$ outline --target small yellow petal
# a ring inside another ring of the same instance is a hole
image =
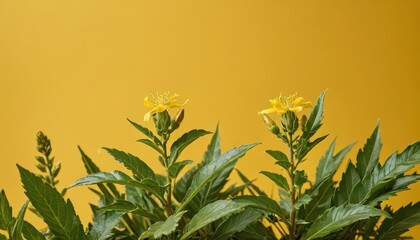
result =
[[[144,102],[144,104],[147,108],[151,109],[155,106],[154,105],[149,99],[149,97],[145,97]]]

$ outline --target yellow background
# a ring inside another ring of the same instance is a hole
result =
[[[258,171],[274,169],[273,161],[263,150],[279,146],[278,142],[266,129],[256,112],[269,107],[268,100],[279,95],[297,92],[307,100],[314,101],[323,90],[328,88],[326,99],[324,125],[320,133],[331,133],[330,137],[309,157],[305,167],[314,177],[314,169],[320,156],[334,137],[338,136],[338,148],[357,140],[356,146],[347,158],[355,159],[356,151],[364,142],[380,119],[384,146],[382,156],[382,161],[395,150],[403,150],[405,146],[420,139],[418,93],[420,85],[420,2],[416,0],[393,1],[389,0],[365,1],[276,1],[272,0],[184,1],[90,1],[83,0],[61,1],[14,1],[0,0],[0,176],[0,187],[4,188],[14,208],[15,216],[25,200],[15,163],[35,171],[35,133],[41,129],[52,139],[53,153],[63,166],[59,188],[67,186],[85,174],[76,145],[80,145],[105,171],[124,168],[98,149],[103,146],[114,147],[134,153],[161,172],[154,155],[147,147],[134,142],[141,135],[127,123],[125,116],[141,123],[146,110],[142,103],[144,97],[152,91],[172,91],[181,95],[181,100],[190,99],[186,107],[186,117],[180,129],[184,131],[194,128],[213,130],[220,121],[223,149],[227,150],[237,145],[259,141],[264,143],[253,150],[239,163],[238,167],[269,193],[275,188]],[[96,197],[85,188],[75,188],[68,193],[85,225],[91,219],[87,201],[94,202]],[[420,200],[420,184],[414,184],[411,191],[394,198],[391,202],[395,208]],[[184,153],[183,158],[199,160],[210,138],[205,136]],[[420,236],[420,228],[416,227],[409,233]]]

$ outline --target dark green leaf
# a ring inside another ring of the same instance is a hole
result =
[[[138,130],[151,139],[154,143],[159,145],[160,144],[160,140],[154,135],[152,131],[151,131],[147,128],[142,126],[139,124],[134,122],[127,118],[128,121]]]
[[[297,200],[295,204],[295,209],[299,210],[300,207],[304,205],[307,205],[312,199],[310,195],[306,194],[305,194]]]
[[[12,212],[12,208],[9,203],[6,195],[4,190],[2,188],[0,191],[0,229],[5,230],[7,230],[9,224],[12,220],[13,219]]]
[[[245,240],[263,240],[261,239],[268,240],[276,240],[278,239],[275,235],[271,228],[264,226],[264,224],[259,221],[254,223],[247,226],[245,230],[236,234],[235,235],[236,239]]]
[[[266,176],[272,180],[277,186],[282,188],[287,191],[291,190],[290,189],[289,185],[286,178],[281,175],[278,174],[265,171],[261,171],[260,173]]]
[[[383,221],[378,231],[379,234],[378,239],[382,240],[386,240],[397,239],[401,235],[409,230],[409,228],[413,227],[420,224],[420,202],[415,203],[417,204],[412,205],[412,203],[406,206],[399,209],[394,213],[392,214],[392,218],[386,219]]]
[[[160,145],[158,145],[152,141],[148,139],[140,139],[136,141],[144,144],[152,148],[158,152],[158,153],[162,155],[163,154],[163,150],[158,146]]]
[[[330,203],[333,196],[335,190],[333,186],[334,182],[330,179],[326,178],[326,179],[318,184],[316,189],[312,189],[309,193],[312,199],[307,205],[305,205],[303,209],[299,211],[303,220],[312,222],[314,219],[330,208]]]
[[[162,221],[154,223],[150,228],[141,235],[139,239],[154,238],[159,238],[170,234],[174,231],[175,231],[178,225],[178,223],[182,216],[186,211],[182,211],[170,216],[163,222]]]
[[[242,212],[233,215],[228,218],[228,219],[218,226],[214,235],[211,240],[226,240],[231,238],[235,233],[243,231],[248,225],[257,221],[261,218],[263,214],[260,211],[249,208],[250,209],[246,209]]]
[[[370,137],[371,138],[368,138],[364,146],[363,151],[361,148],[359,151],[357,155],[357,161],[356,168],[358,172],[360,177],[362,178],[372,172],[375,167],[377,166],[379,159],[380,152],[382,147],[380,130],[379,129],[379,123],[378,123]]]
[[[69,188],[74,187],[85,185],[89,185],[101,183],[112,183],[137,187],[150,192],[157,196],[164,203],[163,195],[165,190],[165,187],[160,186],[156,180],[150,179],[144,179],[140,181],[136,181],[124,173],[119,171],[114,171],[109,173],[105,172],[101,172],[92,174],[82,178],[73,183]]]
[[[99,210],[106,211],[114,211],[126,213],[131,213],[143,216],[150,219],[154,221],[159,221],[163,220],[163,219],[155,214],[150,212],[139,205],[133,203],[125,200],[116,200],[116,202],[110,205],[105,206],[99,209]]]
[[[29,200],[27,200],[19,212],[18,216],[15,222],[12,230],[11,239],[16,240],[21,240],[22,238],[22,230],[24,223],[24,216],[28,206],[29,202]]]
[[[291,166],[292,165],[289,161],[288,158],[283,152],[274,150],[267,150],[266,153],[267,153],[275,159],[277,160],[276,164],[280,166],[286,170],[288,170]]]
[[[210,132],[204,130],[198,129],[194,129],[184,134],[173,143],[171,147],[171,151],[170,155],[169,162],[170,165],[176,161],[183,150],[190,144],[200,137],[210,133]]]
[[[351,205],[335,207],[329,209],[323,214],[316,219],[308,230],[308,231],[304,238],[308,240],[323,237],[328,235],[339,230],[344,227],[361,220],[366,219],[370,217],[382,216],[389,217],[389,214],[379,209],[372,207],[364,205],[354,204],[349,204]]]
[[[113,235],[112,231],[115,226],[120,222],[120,217],[125,213],[117,212],[109,212],[97,211],[95,215],[95,222],[94,222],[92,227],[87,236],[89,240],[101,240],[110,239]]]
[[[321,93],[321,94],[317,100],[317,101],[312,109],[308,119],[303,130],[302,139],[307,140],[315,134],[321,126],[321,122],[323,118],[323,108],[324,100],[326,92],[325,91]]]
[[[303,185],[304,184],[308,181],[307,178],[308,178],[304,170],[296,170],[295,172],[294,179],[295,185],[299,188],[297,189],[301,189]]]
[[[191,160],[183,160],[185,161],[177,162],[173,163],[169,168],[168,171],[170,178],[175,179],[176,179],[178,175],[186,165],[193,163],[193,161]]]
[[[66,202],[57,190],[32,173],[18,165],[18,167],[23,185],[26,192],[25,193],[48,226],[52,233],[58,237],[64,239],[74,240],[75,239],[85,239],[84,230],[79,218],[76,214],[70,199]]]
[[[396,196],[397,193],[402,191],[409,190],[408,185],[409,185],[416,182],[420,180],[420,175],[419,175],[415,173],[414,174],[406,176],[399,177],[393,181],[392,182],[394,183],[390,184],[389,183],[390,187],[386,187],[376,193],[376,197],[369,201],[369,202],[374,203],[378,202],[383,201],[393,196]]]
[[[0,233],[0,240],[8,240],[6,236]]]
[[[219,130],[219,126],[217,125],[216,129],[208,146],[203,158],[203,163],[206,164],[212,161],[217,159],[219,157],[221,153],[220,140]]]
[[[282,209],[280,207],[278,203],[272,199],[268,197],[264,196],[240,196],[233,199],[236,202],[249,204],[248,205],[255,208],[260,209],[276,214],[284,219],[286,219],[286,217],[287,213]]]
[[[22,232],[25,239],[32,240],[46,240],[46,239],[42,233],[38,231],[35,227],[28,222],[25,221],[23,227]]]
[[[190,221],[184,229],[181,239],[182,240],[188,239],[193,233],[205,226],[217,220],[221,219],[230,215],[244,210],[244,209],[247,204],[226,200],[219,200],[209,204],[202,208]]]
[[[339,184],[339,186],[335,193],[334,200],[335,205],[337,206],[345,204],[350,202],[351,197],[353,197],[353,199],[358,199],[361,201],[365,196],[365,194],[360,194],[360,195],[356,192],[352,193],[352,192],[357,184],[360,184],[361,179],[357,171],[352,162],[349,161],[346,171],[343,173],[342,178]]]
[[[249,145],[244,145],[233,149],[225,153],[215,160],[208,164],[202,168],[195,174],[190,187],[187,192],[177,211],[183,210],[188,203],[194,198],[196,194],[198,194],[205,185],[211,181],[227,168],[231,166],[234,163],[240,158],[244,156],[246,152],[258,144],[247,144]]]
[[[188,170],[176,183],[174,187],[174,192],[173,192],[175,199],[179,202],[181,202],[184,197],[185,197],[186,193],[190,187],[191,184],[194,176],[204,165],[204,163],[202,162]]]
[[[125,167],[133,172],[135,178],[138,180],[146,179],[147,178],[151,179],[155,179],[155,174],[151,168],[145,163],[137,157],[129,153],[126,153],[117,149],[103,148],[107,151],[118,161],[124,164]]]
[[[242,181],[249,186],[248,190],[250,191],[252,195],[259,195],[266,196],[266,193],[264,192],[260,189],[254,184],[253,185],[253,181],[249,180],[246,176],[237,169],[236,170],[237,172]],[[255,194],[254,192],[255,190]]]
[[[302,142],[296,154],[296,156],[298,160],[300,163],[309,152],[311,150],[318,144],[325,139],[328,135],[324,135],[324,136],[318,138],[313,141],[309,141],[309,140]]]
[[[332,177],[335,173],[340,165],[346,154],[350,151],[354,144],[354,143],[349,145],[343,149],[338,153],[334,155],[333,156],[335,147],[336,140],[334,139],[326,153],[323,156],[319,162],[317,169],[316,176],[315,184],[318,184],[326,178],[328,177]]]

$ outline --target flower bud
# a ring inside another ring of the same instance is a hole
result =
[[[294,112],[290,111],[287,111],[281,115],[281,121],[284,131],[290,134],[294,134],[298,128],[299,126],[299,120]]]
[[[167,133],[169,128],[171,124],[171,119],[169,115],[168,111],[164,110],[166,111],[161,112],[157,112],[157,113],[153,115],[153,119],[158,135],[162,136],[162,135]]]
[[[304,131],[306,127],[307,120],[307,116],[305,115],[303,115],[301,119],[301,127],[302,131]]]
[[[180,109],[175,116],[172,122],[171,127],[171,131],[173,131],[177,129],[178,129],[184,118],[184,109]]]
[[[273,134],[278,135],[280,132],[280,130],[276,124],[270,117],[265,114],[260,114],[264,122],[268,128]]]

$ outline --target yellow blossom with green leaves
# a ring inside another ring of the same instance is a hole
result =
[[[144,121],[149,121],[152,116],[157,113],[162,112],[169,110],[173,108],[181,108],[189,101],[187,100],[182,104],[177,102],[178,100],[179,95],[174,93],[171,97],[169,92],[165,92],[167,93],[159,94],[161,93],[151,94],[150,98],[148,95],[144,100],[144,105],[151,110],[145,114],[144,117]]]
[[[268,101],[272,104],[272,108],[266,109],[259,112],[259,114],[267,114],[277,112],[279,115],[289,111],[296,113],[297,113],[301,111],[305,108],[310,107],[312,106],[311,102],[304,102],[302,97],[298,97],[296,92],[295,94],[287,96],[280,95],[279,97]]]

